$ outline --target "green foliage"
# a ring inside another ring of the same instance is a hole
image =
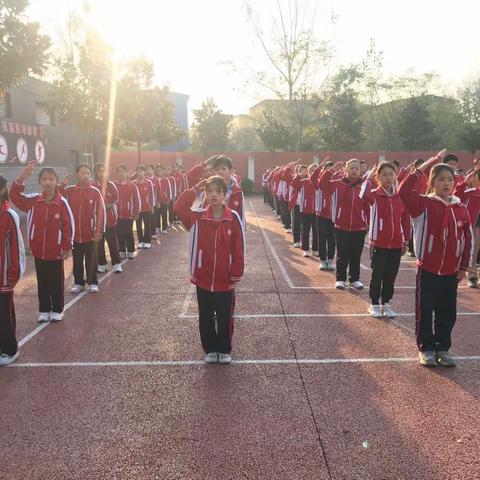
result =
[[[295,141],[295,136],[292,127],[284,120],[282,115],[276,109],[272,108],[262,113],[257,123],[256,131],[260,140],[264,147],[270,151],[285,151],[290,150]]]
[[[254,151],[259,149],[259,139],[255,128],[251,127],[245,127],[243,128],[235,128],[231,129],[229,141],[229,150],[243,152]]]
[[[247,178],[243,178],[241,181],[241,188],[244,194],[247,195],[251,195],[254,191],[254,185],[253,181]]]
[[[459,98],[460,112],[462,120],[462,129],[460,136],[467,149],[474,153],[476,150],[480,149],[480,77],[478,79],[467,84],[459,93]]]
[[[39,33],[39,24],[35,22],[28,22],[23,11],[28,7],[28,0],[2,0],[0,4],[0,88],[5,89],[13,85],[19,84],[26,75],[40,75],[44,73],[48,63],[47,51],[51,43],[49,37]]]

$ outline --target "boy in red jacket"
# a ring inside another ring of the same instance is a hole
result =
[[[6,179],[0,174],[0,366],[6,366],[16,361],[19,355],[16,334],[16,322],[13,291],[15,286],[25,272],[25,256],[23,240],[20,230],[18,214],[10,208]]]
[[[151,248],[151,223],[153,210],[156,203],[155,193],[153,183],[146,177],[144,165],[138,165],[136,168],[136,178],[133,182],[136,186],[140,195],[140,213],[136,223],[137,234],[139,244],[136,246],[140,249],[147,249]]]
[[[50,167],[43,167],[40,171],[38,178],[43,193],[23,194],[25,188],[24,181],[30,177],[37,162],[31,162],[21,173],[17,181],[12,184],[10,194],[12,202],[21,210],[28,213],[27,236],[31,252],[35,260],[39,305],[39,322],[58,321],[63,320],[64,300],[64,259],[69,253],[72,248],[75,224],[71,210],[67,201],[57,190],[58,176],[54,169]]]
[[[77,185],[64,187],[70,176],[65,179],[64,184],[59,186],[59,190],[68,201],[75,221],[75,231],[72,255],[73,261],[74,284],[70,293],[80,293],[88,283],[90,293],[99,293],[97,276],[98,260],[97,248],[106,228],[106,213],[103,198],[99,190],[91,185],[91,170],[88,164],[79,164],[76,169]],[[83,274],[86,272],[86,281]]]
[[[239,214],[225,205],[227,187],[222,177],[214,176],[206,180],[202,180],[193,188],[184,192],[177,200],[174,207],[176,213],[190,234],[190,264],[191,282],[196,285],[199,311],[199,323],[202,346],[206,355],[205,363],[231,364],[232,337],[233,333],[234,285],[242,278],[244,269],[245,242],[243,225]],[[192,208],[193,202],[204,189],[207,208]],[[214,327],[217,320],[217,329]]]

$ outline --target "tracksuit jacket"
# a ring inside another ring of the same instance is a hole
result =
[[[459,183],[456,187],[454,193],[460,199],[467,209],[469,213],[472,227],[476,226],[480,213],[480,187],[473,188],[469,188],[466,183]]]
[[[156,204],[156,200],[155,195],[154,186],[151,180],[146,178],[142,183],[138,180],[134,180],[132,183],[137,187],[140,197],[140,212],[147,212],[151,211]]]
[[[414,243],[418,266],[427,271],[436,275],[454,275],[460,270],[467,271],[471,264],[472,250],[472,232],[469,213],[466,208],[457,197],[453,196],[448,204],[442,199],[434,194],[428,195],[421,195],[416,192],[415,185],[423,174],[419,171],[408,174],[400,187],[399,194],[407,210],[413,218],[414,232]]]
[[[92,185],[100,191],[103,197],[105,205],[106,211],[106,229],[112,228],[116,226],[118,221],[118,214],[117,203],[119,199],[119,193],[117,188],[113,182],[108,180],[103,187],[103,185],[96,181],[92,182]]]
[[[9,202],[4,202],[0,204],[0,293],[11,292],[17,283],[22,277],[25,271],[25,253],[22,235],[20,230],[18,214],[10,207]]]
[[[36,193],[30,194],[23,194],[26,185],[16,180],[11,187],[10,194],[13,204],[22,211],[27,213],[27,238],[32,255],[37,258],[50,261],[63,259],[62,252],[71,251],[75,234],[75,221],[68,202],[58,191],[51,201],[47,202],[43,194]]]
[[[245,247],[244,230],[239,213],[225,206],[223,218],[214,220],[211,207],[193,209],[192,205],[199,193],[195,188],[183,192],[174,204],[174,211],[189,232],[190,240],[190,266],[191,282],[199,288],[213,292],[222,292],[234,290],[234,284],[242,278],[244,270]]]
[[[155,175],[151,177],[145,177],[152,182],[154,190],[155,200],[155,205],[153,206],[157,206],[160,202],[161,195],[160,192],[160,178]]]
[[[292,184],[293,193],[289,203],[289,207],[291,210],[295,206],[297,199],[295,196],[295,192],[298,192],[298,197],[300,209],[300,212],[306,214],[315,214],[315,195],[316,189],[312,182],[311,182],[310,178],[303,178],[298,175],[293,179]]]
[[[133,182],[129,181],[126,183],[114,182],[119,194],[119,199],[117,204],[118,218],[121,219],[132,219],[139,216],[141,205],[140,195],[137,186]]]
[[[159,178],[159,193],[160,203],[166,205],[164,204],[168,204],[172,196],[170,183],[167,177],[163,177]]]

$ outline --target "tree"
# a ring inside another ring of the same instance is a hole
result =
[[[51,44],[49,37],[39,33],[39,24],[35,22],[30,22],[26,20],[24,12],[29,4],[29,0],[2,0],[0,7],[0,89],[5,89],[12,85],[18,84],[26,75],[40,75],[44,73],[49,59],[47,52]]]
[[[230,150],[235,151],[245,152],[257,150],[259,146],[259,139],[256,131],[254,127],[246,127],[242,128],[232,128],[229,141],[230,146]]]
[[[468,83],[464,88],[459,91],[459,100],[460,112],[462,119],[462,129],[461,138],[465,146],[473,153],[480,148],[480,77],[476,80]]]
[[[155,117],[153,123],[153,139],[158,143],[160,150],[161,148],[174,143],[182,139],[185,135],[184,130],[175,123],[174,118],[175,106],[173,102],[169,100],[168,95],[169,91],[167,87],[155,88],[153,92],[153,101],[155,102],[156,108]]]
[[[282,151],[289,150],[291,145],[294,140],[291,127],[290,129],[282,120],[281,115],[274,108],[263,112],[257,124],[256,131],[261,142],[265,148],[272,152],[278,150]]]
[[[207,98],[202,104],[200,109],[193,110],[194,120],[192,127],[192,149],[205,155],[210,152],[215,152],[224,151],[228,149],[230,126],[231,116],[223,113],[215,103],[212,98]]]

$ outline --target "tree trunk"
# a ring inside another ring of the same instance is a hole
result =
[[[141,145],[140,141],[137,141],[137,157],[138,163],[140,166],[141,162]]]

